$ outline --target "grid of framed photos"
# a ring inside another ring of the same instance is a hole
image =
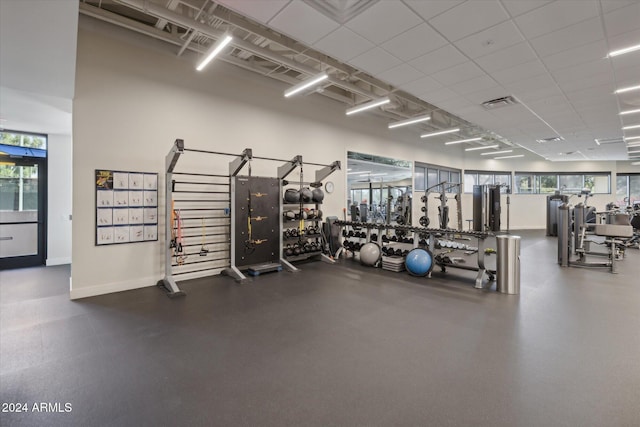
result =
[[[158,240],[158,174],[154,173],[118,171],[95,169],[96,204],[96,246],[104,245],[119,244]]]

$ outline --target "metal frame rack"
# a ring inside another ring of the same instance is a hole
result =
[[[417,227],[409,226],[399,226],[371,223],[367,223],[347,221],[336,221],[336,224],[342,227],[352,227],[358,229],[366,229],[366,243],[371,241],[372,230],[378,230],[376,243],[382,245],[382,231],[391,230],[404,232],[405,234],[412,233],[413,237],[409,240],[415,248],[426,245],[432,254],[436,248],[436,241],[443,236],[449,236],[452,238],[456,235],[472,237],[477,238],[477,247],[474,247],[472,251],[477,253],[477,267],[457,264],[441,260],[434,258],[434,263],[440,267],[444,273],[447,268],[455,268],[473,271],[477,272],[475,283],[475,289],[485,289],[489,288],[496,277],[496,271],[487,269],[485,265],[485,239],[493,235],[491,233],[474,231],[467,231],[447,229]],[[488,278],[487,283],[483,285],[485,274]]]

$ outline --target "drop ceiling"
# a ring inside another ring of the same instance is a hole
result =
[[[359,103],[380,95],[397,95],[396,103],[384,112],[401,119],[427,111],[440,112],[439,119],[420,125],[425,130],[461,126],[460,134],[430,138],[424,144],[443,144],[446,140],[479,135],[486,136],[479,144],[489,144],[493,138],[532,158],[538,155],[550,160],[625,160],[630,158],[623,137],[640,135],[640,128],[623,131],[623,127],[640,123],[640,114],[618,115],[622,111],[640,108],[640,90],[614,95],[616,88],[640,85],[640,51],[612,58],[607,57],[608,52],[640,43],[640,0],[381,0],[218,0],[165,0],[159,1],[118,0],[114,3],[136,8],[138,22],[148,21],[166,32],[166,19],[142,18],[150,13],[147,6],[155,3],[217,30],[237,31],[237,27],[253,32],[251,38],[241,32],[244,41],[266,48],[274,41],[297,54],[282,54],[292,61],[303,59],[302,67],[285,60],[279,79],[293,83],[311,75],[314,70],[327,69],[335,78],[322,92],[346,103]],[[200,26],[192,25],[182,36],[182,51],[215,39],[215,34]],[[482,102],[511,95],[516,104],[492,109],[483,108]],[[88,10],[114,1],[88,1],[81,3],[81,13],[99,15]],[[536,142],[549,138],[560,139],[553,142]],[[179,19],[182,28],[190,27]],[[245,58],[236,52],[236,60]],[[127,13],[112,8],[110,12]]]

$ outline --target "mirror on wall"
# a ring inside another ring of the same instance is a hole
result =
[[[411,223],[412,181],[412,165],[409,161],[349,151],[347,157],[347,218],[352,221],[397,224],[402,225]]]

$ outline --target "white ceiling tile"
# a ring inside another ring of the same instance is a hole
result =
[[[509,47],[476,59],[475,62],[488,73],[511,67],[517,65],[537,59],[537,55],[535,53],[526,42],[522,42],[513,46]]]
[[[422,22],[422,19],[402,3],[395,1],[382,1],[375,4],[345,24],[346,26],[374,43],[379,44],[390,39],[399,34],[406,31]]]
[[[533,47],[540,56],[547,56],[586,44],[595,42],[604,38],[604,34],[600,18],[593,18],[554,32],[530,40]]]
[[[606,13],[615,9],[629,5],[637,2],[637,0],[601,0],[602,7],[604,12]]]
[[[598,75],[605,75],[606,80],[601,83],[603,84],[609,81],[613,78],[611,65],[607,59],[599,59],[598,60],[570,67],[565,68],[551,72],[552,75],[561,86],[572,81],[592,77]]]
[[[491,74],[500,84],[504,85],[548,73],[547,72],[541,61],[535,60],[498,71],[496,71]]]
[[[559,90],[551,77],[547,74],[543,74],[527,79],[504,85],[506,88],[510,90],[512,94],[521,99],[521,101],[526,103],[532,101],[560,94]]]
[[[372,43],[345,27],[341,27],[328,35],[317,42],[314,47],[337,59],[344,61],[348,61],[357,56],[375,47]]]
[[[241,14],[262,23],[266,23],[278,13],[290,0],[221,0],[217,2],[224,6]]]
[[[450,41],[457,41],[467,36],[495,25],[510,18],[497,0],[472,0],[459,5],[429,20],[430,24]]]
[[[480,68],[471,61],[466,62],[438,72],[431,75],[434,79],[445,86],[447,86],[477,77],[481,76],[485,74]]]
[[[405,63],[376,75],[380,79],[393,85],[397,86],[414,81],[424,76],[422,73],[409,65]]]
[[[571,25],[599,15],[597,0],[564,0],[553,2],[515,18],[515,22],[527,38],[534,38],[538,36],[556,31]]]
[[[520,15],[529,11],[540,7],[550,2],[552,0],[502,0],[502,2],[505,7],[511,15],[513,17]]]
[[[334,30],[339,27],[339,24],[302,2],[294,1],[288,5],[269,22],[270,26],[304,43],[311,45]]]
[[[609,44],[610,50],[615,50],[638,44],[640,37],[640,27],[639,29],[621,34],[614,37],[608,37]],[[637,56],[637,53],[633,54]],[[627,56],[626,54],[622,57]]]
[[[402,61],[380,48],[376,47],[360,55],[349,61],[350,64],[370,74],[375,75],[400,64]]]
[[[462,52],[471,58],[477,58],[500,50],[524,41],[524,39],[512,21],[507,21],[488,29],[459,40],[455,44]]]
[[[428,92],[421,96],[421,99],[429,103],[434,104],[441,101],[460,96],[453,91],[445,87],[443,88]]]
[[[415,95],[419,97],[423,94],[443,88],[443,86],[430,77],[426,76],[417,80],[401,85],[400,88],[407,92]]]
[[[381,45],[381,47],[388,51],[401,60],[408,61],[448,44],[449,43],[427,24],[423,23],[397,36]]]
[[[614,84],[612,83],[614,82],[613,75],[609,72],[601,74],[598,74],[591,76],[579,78],[574,79],[563,82],[560,86],[563,90],[568,91],[587,89],[608,83]]]
[[[428,20],[450,9],[463,2],[465,0],[445,0],[447,1],[439,0],[404,0],[405,5],[406,4],[417,13],[425,20]]]
[[[464,95],[482,90],[490,89],[499,85],[491,78],[487,75],[483,75],[478,77],[467,80],[456,84],[449,87],[457,93]]]
[[[461,110],[466,109],[470,107],[474,107],[469,101],[462,97],[458,96],[459,97],[455,97],[440,101],[435,105],[444,110],[457,115]]]
[[[605,14],[604,19],[607,36],[612,37],[631,31],[640,29],[640,2],[637,2],[626,7],[621,8]]]
[[[582,64],[601,59],[606,57],[607,53],[607,46],[605,40],[603,39],[598,41],[567,50],[551,55],[543,57],[542,60],[550,71],[557,70],[564,68]]]
[[[431,74],[439,71],[465,62],[468,59],[463,55],[452,45],[448,45],[441,48],[413,60],[409,61],[410,65],[426,74]]]

